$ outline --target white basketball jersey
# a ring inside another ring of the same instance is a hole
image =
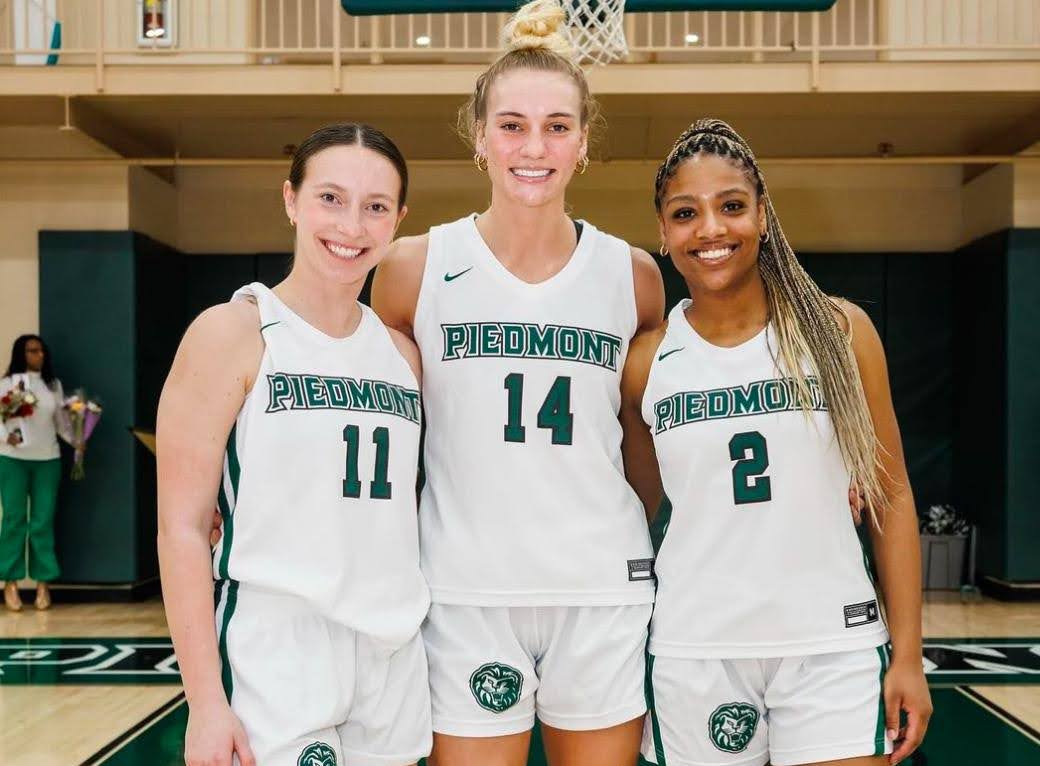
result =
[[[720,348],[699,337],[684,315],[689,299],[672,309],[666,334],[654,356],[641,411],[652,433],[665,491],[674,508],[657,561],[658,593],[651,627],[650,652],[663,656],[705,658],[767,658],[843,651],[878,646],[888,638],[848,505],[849,473],[844,463],[817,379],[809,377],[813,408],[809,418],[801,408],[794,381],[780,374],[773,356],[778,347],[771,327],[737,347]]]
[[[653,601],[652,552],[642,506],[624,478],[620,447],[620,373],[637,323],[630,246],[585,224],[573,255],[561,271],[541,284],[527,284],[509,272],[486,246],[471,216],[430,230],[427,258],[415,319],[415,336],[422,353],[427,430],[425,441],[426,482],[420,502],[421,561],[435,602],[483,606],[634,604]]]
[[[233,301],[252,297],[257,302],[265,348],[256,381],[240,412],[228,441],[219,504],[224,520],[223,540],[214,553],[214,577],[301,598],[327,618],[392,645],[402,645],[415,634],[429,606],[428,590],[419,568],[416,497],[416,480],[421,411],[417,380],[377,316],[363,304],[361,322],[351,337],[335,340],[306,323],[262,284],[255,283],[236,291]]]

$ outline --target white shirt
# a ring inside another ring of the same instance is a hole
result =
[[[4,423],[0,422],[0,455],[23,460],[49,460],[58,458],[60,454],[57,438],[60,429],[64,438],[68,436],[57,418],[65,398],[61,382],[55,378],[52,389],[46,385],[40,373],[31,371],[0,378],[0,397],[21,383],[38,398],[33,414],[26,418],[13,418]],[[24,441],[16,447],[7,443],[8,435],[20,427]]]

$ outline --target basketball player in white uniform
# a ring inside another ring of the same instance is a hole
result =
[[[286,211],[297,232],[292,273],[272,291],[258,282],[238,290],[231,302],[205,311],[187,330],[165,386],[158,414],[159,548],[165,603],[190,710],[185,749],[186,764],[402,766],[428,754],[431,740],[427,668],[419,628],[430,600],[419,566],[415,487],[421,414],[418,349],[356,300],[368,272],[380,261],[406,209],[407,171],[399,151],[384,135],[366,125],[346,124],[319,129],[299,146],[284,191]],[[223,518],[223,536],[210,561],[208,542],[211,512],[217,504]]]
[[[922,740],[931,710],[921,659],[920,566],[916,521],[879,337],[862,309],[826,298],[800,267],[784,237],[750,148],[726,123],[704,119],[683,133],[658,173],[656,195],[662,239],[693,297],[674,307],[665,326],[635,339],[624,373],[622,415],[627,472],[647,508],[656,508],[663,488],[674,509],[657,561],[658,593],[650,634],[647,687],[650,707],[642,753],[658,766],[841,764],[875,766],[907,757]],[[866,495],[887,614],[887,628],[847,506],[850,478]],[[908,714],[908,727],[900,731],[900,711]]]
[[[646,632],[653,596],[651,547],[639,500],[624,479],[620,450],[620,374],[632,334],[660,323],[664,310],[660,272],[647,254],[566,215],[564,193],[576,167],[585,168],[591,101],[582,71],[560,52],[566,43],[554,29],[564,20],[558,4],[541,2],[521,10],[509,36],[511,49],[481,77],[468,114],[475,127],[476,165],[491,178],[491,208],[397,243],[375,276],[372,304],[386,323],[414,336],[422,353],[427,424],[425,455],[426,483],[419,506],[422,561],[434,601],[423,631],[430,662],[434,733],[433,764],[524,765],[536,713],[552,766],[630,766],[636,761],[645,706],[642,682]]]

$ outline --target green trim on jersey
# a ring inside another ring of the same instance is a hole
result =
[[[237,452],[237,422],[232,428],[228,438],[225,454],[225,464],[218,493],[218,503],[223,523],[222,549],[218,565],[218,574],[221,579],[217,582],[216,601],[215,608],[219,610],[221,590],[225,592],[224,607],[218,639],[218,649],[221,661],[221,678],[223,687],[229,703],[233,692],[233,685],[230,662],[227,651],[227,637],[231,619],[236,606],[239,582],[229,577],[229,561],[234,535],[234,512],[238,496],[241,468]],[[226,487],[229,483],[232,494],[229,498]]]
[[[875,745],[874,756],[884,755],[886,742],[885,721],[885,711],[883,685],[888,665],[888,654],[886,645],[881,645],[876,647],[880,662],[878,712],[876,722],[875,734],[874,741]]]
[[[652,675],[655,656],[647,652],[646,664],[645,693],[647,706],[651,719],[651,727],[657,766],[667,766],[664,754],[663,742],[661,736],[659,720],[656,711],[654,696]]]
[[[217,580],[215,592],[215,599],[218,610],[222,591],[226,593],[224,608],[221,618],[221,626],[218,635],[218,649],[221,665],[221,681],[227,700],[231,702],[233,691],[233,679],[231,666],[227,648],[228,634],[231,620],[237,604],[237,597],[239,585],[237,580]]]
[[[222,548],[218,566],[218,574],[221,579],[229,579],[228,565],[234,534],[234,507],[237,502],[240,474],[240,464],[238,459],[236,442],[237,428],[237,422],[229,434],[225,455],[225,468],[218,491],[218,504],[223,524]],[[229,499],[225,487],[225,476],[229,481],[233,495]]]

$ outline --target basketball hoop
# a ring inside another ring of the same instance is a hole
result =
[[[627,56],[628,50],[624,34],[623,21],[625,0],[561,0],[567,14],[568,26],[572,43],[578,52],[580,61],[597,65],[603,65]]]

